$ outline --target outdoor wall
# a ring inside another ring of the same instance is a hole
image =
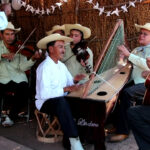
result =
[[[89,40],[89,47],[93,50],[94,56],[94,62],[95,62],[111,32],[114,25],[118,19],[123,19],[124,23],[126,36],[128,44],[131,49],[138,46],[137,41],[137,33],[134,26],[135,23],[140,24],[145,24],[146,22],[150,22],[150,4],[139,3],[141,2],[135,4],[135,7],[128,8],[128,12],[120,12],[118,16],[114,14],[108,17],[104,13],[99,17],[99,10],[93,9],[93,5],[87,2],[87,0],[68,0],[68,2],[63,4],[60,10],[57,6],[53,14],[47,15],[48,14],[40,16],[34,13],[29,12],[25,11],[24,7],[18,11],[14,11],[14,16],[13,14],[12,20],[17,27],[21,27],[22,31],[18,34],[20,39],[24,40],[35,27],[37,27],[37,29],[30,39],[28,43],[36,44],[38,40],[45,36],[45,32],[51,29],[55,24],[60,25],[68,23],[77,23],[81,24],[90,28],[92,32],[92,36]],[[120,7],[126,3],[128,6],[129,0],[93,0],[93,4],[96,4],[98,2],[101,7],[104,6],[106,11],[112,11]],[[26,0],[26,2],[35,8],[44,9],[48,8],[53,5],[57,2],[60,2],[60,0]]]

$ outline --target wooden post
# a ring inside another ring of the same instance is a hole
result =
[[[75,23],[78,23],[78,18],[79,6],[80,0],[76,0],[76,4],[75,13]]]

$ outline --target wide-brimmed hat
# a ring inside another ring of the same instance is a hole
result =
[[[53,34],[55,31],[59,30],[61,30],[65,31],[65,26],[63,25],[59,26],[61,25],[56,25],[52,27],[52,30],[46,32],[46,36],[47,35]]]
[[[135,24],[135,26],[138,32],[141,30],[139,29],[145,29],[150,31],[150,23],[146,23],[145,25],[141,25]]]
[[[8,22],[8,24],[5,30],[8,29],[15,31],[16,34],[18,32],[22,29],[20,28],[15,28],[13,24],[10,22]]]
[[[47,36],[43,38],[39,41],[38,40],[37,47],[41,49],[46,49],[47,48],[47,44],[50,42],[57,41],[64,41],[66,43],[72,42],[73,40],[73,39],[66,36],[63,36],[57,33],[53,34]]]
[[[8,23],[7,18],[4,12],[0,12],[0,30],[3,30],[7,27]]]
[[[70,30],[75,29],[76,29],[82,32],[83,34],[83,38],[86,39],[90,37],[91,35],[91,30],[90,29],[86,27],[81,25],[82,24],[65,24],[65,29],[66,35],[70,35]]]

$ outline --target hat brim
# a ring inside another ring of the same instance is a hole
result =
[[[144,26],[136,24],[135,23],[135,27],[138,32],[142,29],[145,29],[150,31],[150,28],[146,26],[142,25]]]
[[[47,49],[47,45],[49,42],[58,41],[64,41],[66,43],[72,42],[73,40],[74,39],[64,36],[63,36],[59,34],[52,34],[43,38],[37,43],[37,47],[41,49]]]
[[[14,29],[10,28],[6,28],[5,31],[7,29],[12,30],[16,33],[20,32],[21,30],[21,28]]]
[[[86,39],[90,37],[91,35],[91,30],[88,28],[78,24],[65,24],[65,33],[66,35],[70,35],[70,31],[73,29],[79,30],[79,31],[83,32],[83,38]]]
[[[53,34],[55,31],[59,30],[63,30],[65,33],[65,28],[63,27],[58,27],[56,28],[55,28],[51,30],[46,32],[46,36],[47,35]]]

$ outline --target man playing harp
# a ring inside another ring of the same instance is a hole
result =
[[[145,70],[149,70],[149,69],[146,63],[146,58],[149,57],[150,57],[150,23],[146,23],[144,26],[135,24],[136,29],[140,32],[138,40],[138,42],[141,46],[136,48],[130,53],[127,48],[123,45],[118,46],[118,50],[120,51],[121,55],[123,55],[128,58],[129,61],[133,64],[133,68],[131,76],[131,80],[126,84],[119,97],[120,103],[118,116],[117,121],[117,130],[116,132],[117,134],[111,137],[110,137],[109,141],[112,142],[118,142],[123,140],[127,138],[129,134],[129,128],[127,120],[127,116],[126,112],[129,107],[134,103],[132,102],[136,102],[136,104],[141,104],[142,102],[145,91],[146,90],[144,84],[145,80],[142,76],[141,73]]]

